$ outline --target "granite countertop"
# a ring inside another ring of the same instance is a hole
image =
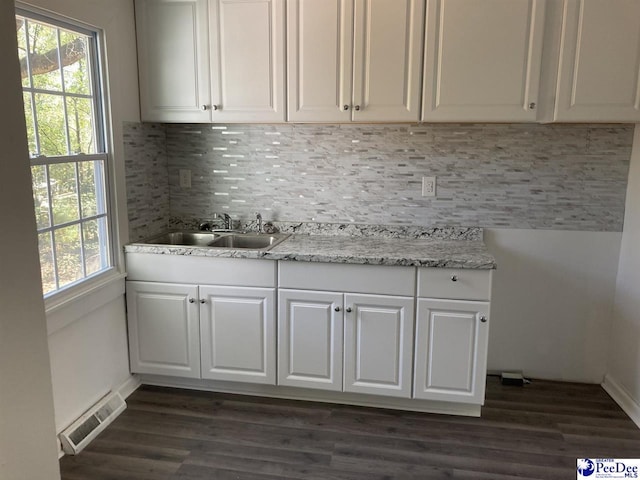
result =
[[[474,229],[471,233],[467,228],[462,235],[460,230],[447,230],[445,235],[442,228],[425,233],[425,229],[415,234],[398,237],[392,230],[378,230],[376,234],[349,235],[341,234],[344,230],[326,230],[317,232],[322,234],[306,234],[296,233],[296,228],[280,228],[281,233],[294,233],[285,240],[268,251],[221,249],[206,247],[190,247],[135,243],[125,246],[125,253],[142,253],[237,258],[359,264],[478,269],[496,269],[496,262],[482,241],[482,229]]]

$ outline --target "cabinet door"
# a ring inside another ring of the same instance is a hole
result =
[[[214,104],[213,121],[230,122],[285,122],[285,91],[284,72],[285,68],[284,13],[284,0],[212,0],[211,19],[212,95]]]
[[[483,404],[485,391],[488,332],[489,304],[484,302],[468,302],[452,300],[436,300],[419,298],[417,312],[415,365],[414,398],[444,401]]]
[[[346,294],[345,299],[345,349],[344,392],[364,393],[409,398],[411,394],[411,383],[414,312],[414,298],[373,295],[358,295]]]
[[[200,319],[202,378],[274,385],[276,376],[275,302],[275,289],[200,286]]]
[[[126,286],[127,312],[131,371],[135,373],[143,373],[196,378],[200,378],[200,357],[197,297],[197,287],[188,285],[127,281]]]
[[[640,2],[636,0],[565,0],[564,5],[559,72],[556,96],[555,121],[595,121],[600,122],[613,121],[640,122]]]
[[[353,120],[358,121],[418,121],[420,117],[424,18],[424,0],[355,0],[354,67],[354,104]]]
[[[139,70],[141,117],[143,121],[188,122],[209,122],[211,118],[210,113],[206,108],[210,103],[210,79],[208,27],[208,0],[136,0],[135,4]]]
[[[278,385],[284,385],[338,391],[342,391],[343,345],[343,318],[342,307],[343,295],[335,292],[323,292],[280,289],[278,299]]]
[[[536,121],[545,13],[545,0],[428,0],[424,76],[423,121]]]
[[[288,120],[303,122],[338,122],[351,121],[353,38],[353,0],[290,0],[287,5],[288,105]]]

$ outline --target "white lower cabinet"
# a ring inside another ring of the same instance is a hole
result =
[[[413,336],[413,298],[378,295],[345,294],[337,292],[309,291],[281,289],[279,293],[279,349],[278,356],[280,385],[410,398]]]
[[[137,373],[246,382],[276,385],[275,288],[226,287],[127,281],[127,296],[131,372]]]
[[[343,294],[332,292],[311,291],[280,289],[278,297],[278,317],[279,321],[278,336],[278,384],[283,385],[335,391],[342,391],[343,347],[343,326],[344,322],[342,312]]]
[[[345,294],[345,349],[344,392],[364,393],[407,398],[411,398],[411,381],[414,314],[414,298],[377,295],[363,295]]]
[[[414,393],[414,398],[420,399],[467,403],[480,405],[484,403],[488,334],[489,302],[483,302],[419,298],[417,305]]]
[[[129,333],[130,364],[131,372],[175,376],[191,378],[200,378],[199,308],[196,300],[198,296],[198,287],[193,285],[128,281],[126,286]]]
[[[207,379],[269,384],[275,385],[276,375],[275,363],[276,355],[275,320],[275,289],[269,288],[227,287],[219,286],[200,286],[200,321],[201,377]]]
[[[131,372],[149,375],[146,380],[199,388],[307,399],[478,416],[484,402],[492,271],[478,270],[302,262],[274,261],[143,254],[127,254],[128,275],[127,292]],[[153,376],[174,377],[174,381]]]

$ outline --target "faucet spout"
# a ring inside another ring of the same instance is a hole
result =
[[[256,215],[257,223],[258,233],[263,233],[263,221],[261,213],[258,212]]]
[[[229,214],[225,213],[222,214],[224,221],[224,228],[228,230],[230,230],[232,227],[232,222],[231,217]]]

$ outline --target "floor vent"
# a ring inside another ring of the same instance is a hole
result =
[[[111,393],[104,397],[64,431],[59,435],[65,454],[69,454],[74,455],[80,452],[126,408],[126,403],[118,392]]]

